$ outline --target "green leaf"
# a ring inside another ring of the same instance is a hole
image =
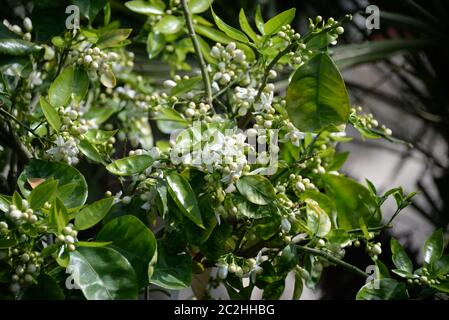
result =
[[[188,6],[190,10],[191,13],[194,14],[201,13],[207,10],[210,6],[213,0],[189,0],[188,2]]]
[[[175,16],[171,15],[165,15],[154,27],[153,31],[155,32],[159,32],[165,34],[172,34],[176,33],[181,30],[181,29],[183,25],[183,21],[179,18]]]
[[[147,168],[152,165],[153,161],[152,157],[148,155],[134,155],[136,156],[131,156],[116,160],[105,167],[110,172],[115,175],[124,176],[128,176],[139,173],[143,172]]]
[[[401,245],[396,239],[392,238],[391,239],[390,245],[392,254],[392,260],[395,266],[399,269],[408,273],[412,273],[413,271],[413,266],[412,262],[405,251]]]
[[[43,207],[46,201],[47,202],[51,203],[53,199],[56,194],[57,187],[59,182],[53,179],[49,179],[40,184],[34,189],[31,192],[28,198],[28,203],[29,201],[30,206],[33,210],[37,210]]]
[[[28,179],[39,178],[46,180],[52,178],[58,181],[58,185],[57,196],[63,200],[66,207],[69,208],[81,207],[85,202],[87,198],[87,184],[82,174],[75,168],[64,163],[32,159],[18,178],[18,185],[20,190],[25,197],[28,197],[31,191],[26,187]],[[71,192],[63,192],[66,190]]]
[[[105,242],[93,241],[79,241],[76,243],[78,246],[87,247],[102,247],[109,246],[114,242],[110,241]]]
[[[256,11],[255,18],[255,22],[256,26],[262,35],[265,35],[264,26],[264,21],[262,16],[261,9],[260,5],[258,5]]]
[[[107,247],[79,247],[77,250],[70,253],[70,261],[68,269],[73,277],[75,283],[79,286],[85,297],[89,300],[103,300],[126,299],[137,299],[138,295],[138,291],[136,275],[131,265],[128,260],[115,250]]]
[[[112,206],[113,202],[113,197],[102,199],[90,204],[81,210],[75,217],[75,228],[78,230],[84,230],[89,228],[95,225],[103,219],[109,211]]]
[[[87,158],[91,160],[99,163],[103,163],[103,159],[96,148],[87,140],[81,140],[77,147]]]
[[[300,274],[301,273],[295,272],[295,283],[293,293],[292,300],[299,300],[301,296],[303,289],[303,280]]]
[[[192,261],[190,255],[183,253],[179,253],[179,254],[167,252],[165,248],[159,245],[158,246],[158,256],[156,265],[155,265],[153,274],[150,282],[163,288],[174,290],[182,289],[190,286],[192,278]]]
[[[114,72],[110,68],[106,68],[108,69],[104,70],[100,77],[100,81],[105,87],[110,88],[114,88],[116,85],[116,80]]]
[[[7,212],[9,209],[10,204],[11,206],[11,200],[12,200],[10,196],[8,196],[0,194],[0,210],[4,212]]]
[[[102,49],[116,46],[128,38],[132,31],[132,29],[112,29],[114,30],[109,30],[104,32],[101,34],[97,43],[97,46]]]
[[[105,225],[98,234],[96,239],[100,241],[112,241],[112,247],[122,254],[132,265],[136,273],[140,286],[143,286],[149,283],[148,274],[148,270],[149,264],[156,252],[156,240],[151,230],[142,223],[136,216],[126,215],[112,220]]]
[[[384,265],[386,264],[382,263],[379,259],[377,259],[373,262],[375,262],[376,270],[376,278],[377,280],[381,279],[390,278],[390,274],[388,268]]]
[[[342,152],[334,155],[331,162],[327,168],[328,171],[338,170],[343,166],[347,159],[349,155],[349,152]]]
[[[53,202],[49,212],[49,216],[48,218],[50,226],[52,226],[58,233],[62,231],[68,224],[69,220],[69,215],[66,207],[65,207],[63,202],[58,198],[56,198]]]
[[[71,1],[74,5],[78,6],[81,14],[92,22],[101,10],[108,4],[108,0],[71,0]]]
[[[229,37],[224,33],[220,31],[213,28],[197,24],[194,27],[195,32],[216,42],[227,44],[233,41],[233,39]]]
[[[11,237],[12,238],[6,239],[0,239],[0,249],[6,249],[17,245],[18,243],[19,242],[15,239]]]
[[[258,36],[254,31],[250,25],[248,21],[245,13],[243,8],[241,8],[239,15],[239,23],[241,28],[254,42],[258,42]]]
[[[38,51],[42,49],[42,48],[28,41],[23,40],[19,39],[0,39],[0,54],[3,55],[18,56],[22,56],[30,54]]]
[[[325,211],[329,217],[334,228],[338,228],[337,219],[337,210],[334,202],[330,197],[325,194],[318,191],[312,190],[305,190],[307,191],[300,193],[300,198],[302,201],[306,201],[307,199],[311,199],[317,202],[319,206],[319,207]]]
[[[240,194],[235,194],[232,199],[232,203],[237,207],[239,216],[241,215],[253,219],[258,219],[272,215],[271,211],[277,209],[270,207],[269,209],[265,206],[259,206],[249,202],[244,197],[239,195]]]
[[[266,35],[271,35],[276,33],[281,30],[282,26],[284,26],[291,23],[293,20],[295,16],[296,8],[292,8],[280,13],[265,23],[263,29]]]
[[[380,220],[380,213],[377,209],[376,201],[368,189],[354,181],[345,177],[327,174],[323,176],[323,181],[327,184],[328,196],[332,198],[336,204],[338,225],[341,228],[347,230],[361,227],[360,226],[360,219],[361,217],[368,227],[375,227],[379,226]]]
[[[211,10],[215,23],[216,23],[218,28],[231,38],[241,42],[248,43],[249,41],[245,34],[239,30],[225,23],[222,19],[217,16],[211,6]]]
[[[45,117],[48,122],[53,128],[54,130],[59,131],[59,130],[61,126],[61,121],[58,113],[54,107],[48,103],[46,99],[45,98],[41,96],[40,99],[40,105]]]
[[[326,213],[316,202],[312,200],[306,199],[307,215],[307,226],[313,236],[320,237],[324,237],[328,234],[331,229],[331,222],[328,215]]]
[[[275,198],[276,193],[273,187],[268,179],[262,176],[252,175],[248,176],[241,177],[238,181],[236,185],[238,190],[246,199],[252,203],[260,205],[266,205],[272,202]]]
[[[87,93],[89,85],[89,79],[86,72],[83,68],[75,68],[72,66],[65,68],[58,76],[50,86],[49,91],[49,101],[51,105],[57,108],[61,106],[66,106],[70,101],[73,94],[74,101],[78,103],[82,101]]]
[[[287,104],[286,108],[290,119],[297,128],[302,131],[311,131],[316,132],[327,128],[331,126],[335,126],[346,123],[349,117],[349,99],[344,82],[336,66],[329,56],[325,53],[319,53],[296,71],[289,85],[286,98]]]
[[[164,7],[147,1],[135,0],[137,1],[129,1],[125,3],[125,6],[132,11],[138,13],[148,15],[160,15],[164,14]]]
[[[173,96],[188,92],[192,90],[196,85],[202,81],[202,77],[200,76],[196,76],[198,77],[193,77],[186,80],[182,80],[178,82],[176,86],[172,88],[170,94]]]
[[[166,179],[169,192],[172,198],[175,202],[184,215],[197,225],[202,228],[204,228],[204,226],[201,214],[195,194],[192,188],[187,180],[177,172],[173,171],[166,175]]]
[[[439,260],[435,262],[432,268],[433,269],[432,272],[437,276],[439,276],[444,275],[449,273],[449,255],[443,255]]]
[[[375,280],[368,283],[361,288],[357,294],[356,299],[359,300],[403,300],[408,299],[408,295],[407,290],[405,284],[399,282],[393,279],[387,278],[383,278],[385,279]]]
[[[85,135],[85,137],[90,143],[95,144],[102,144],[107,143],[109,139],[113,137],[117,132],[119,130],[105,131],[107,130],[94,129],[90,129]]]
[[[166,40],[164,34],[155,32],[149,32],[147,40],[147,52],[150,60],[156,57],[157,57],[160,52],[165,48]]]
[[[181,114],[174,109],[170,108],[161,108],[159,112],[155,113],[152,118],[152,119],[157,121],[157,126],[160,131],[166,134],[169,134],[176,130],[185,128],[188,126],[188,122],[181,116]]]
[[[65,296],[61,288],[53,277],[43,273],[35,280],[38,282],[34,284],[27,289],[26,290],[22,298],[24,300],[64,300]]]
[[[424,262],[431,265],[437,261],[439,260],[443,253],[444,245],[443,232],[441,228],[437,230],[426,240],[424,247]]]

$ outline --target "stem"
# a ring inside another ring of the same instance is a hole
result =
[[[205,89],[208,103],[211,107],[211,109],[215,112],[213,105],[212,92],[211,85],[208,72],[207,71],[207,67],[203,56],[201,52],[200,46],[194,30],[193,24],[190,12],[186,2],[186,0],[181,0],[182,5],[189,35],[192,41],[195,52],[197,58],[199,63]]]
[[[42,137],[40,137],[30,128],[24,124],[20,121],[14,116],[7,111],[1,108],[0,109],[0,113],[1,113],[9,118],[18,124],[26,130],[31,133],[36,137],[40,139]]]
[[[299,249],[299,250],[313,254],[317,256],[321,256],[332,262],[353,273],[363,278],[367,278],[368,274],[356,267],[342,260],[337,258],[330,254],[317,249],[307,247],[298,245],[295,246]]]

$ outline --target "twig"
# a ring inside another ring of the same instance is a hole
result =
[[[368,274],[356,267],[342,260],[337,258],[330,254],[320,250],[303,246],[297,245],[296,246],[297,248],[302,251],[310,253],[314,255],[323,257],[332,262],[353,273],[363,278],[367,278]]]
[[[186,0],[181,0],[181,2],[183,9],[189,35],[192,41],[195,52],[197,58],[199,63],[205,89],[208,103],[211,107],[211,109],[215,112],[213,105],[212,92],[211,85],[208,72],[207,71],[207,67],[203,56],[201,50],[198,40],[195,33],[191,16]]]

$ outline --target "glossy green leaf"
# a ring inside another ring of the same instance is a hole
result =
[[[266,35],[271,35],[276,33],[280,31],[282,27],[292,22],[295,16],[296,10],[295,8],[292,8],[280,13],[266,22],[264,25],[263,29]]]
[[[108,0],[71,0],[71,2],[79,8],[81,14],[85,17],[91,21],[93,21],[100,11],[105,7],[108,2]]]
[[[0,194],[0,210],[4,212],[7,212],[9,209],[10,204],[11,206],[11,197],[9,196],[4,195]]]
[[[405,284],[399,282],[393,279],[389,278],[384,278],[386,279],[374,280],[368,283],[361,288],[357,294],[356,299],[359,300],[403,300],[408,299],[408,295],[407,290]]]
[[[140,286],[143,286],[149,283],[148,274],[148,270],[149,264],[156,252],[156,240],[150,229],[142,223],[136,216],[126,215],[114,219],[107,223],[99,232],[96,239],[99,241],[112,241],[112,247],[121,253],[132,265],[136,273]]]
[[[105,242],[95,241],[79,241],[75,244],[77,244],[77,246],[88,247],[102,247],[109,246],[114,242],[110,241]]]
[[[226,23],[220,18],[219,18],[211,8],[212,14],[215,22],[218,28],[231,38],[241,42],[247,43],[249,42],[247,37],[244,33],[237,29],[231,26]]]
[[[182,289],[190,286],[192,278],[192,261],[190,255],[183,253],[179,253],[179,254],[167,252],[165,248],[158,246],[158,255],[156,264],[150,282],[163,288],[174,290]]]
[[[250,25],[248,21],[245,13],[243,8],[241,8],[239,15],[239,23],[241,28],[254,42],[258,42],[258,37]]]
[[[155,32],[159,32],[165,34],[172,34],[176,33],[181,30],[181,29],[183,25],[183,21],[179,18],[175,16],[171,15],[165,15],[154,27],[153,31]]]
[[[176,130],[185,128],[188,126],[188,122],[183,118],[179,112],[174,109],[170,108],[162,108],[159,112],[155,113],[152,118],[152,119],[157,121],[157,126],[160,131],[166,134],[169,134]]]
[[[432,268],[432,273],[438,276],[444,275],[449,273],[449,255],[445,255],[435,262]]]
[[[152,59],[158,56],[159,53],[165,48],[166,40],[164,34],[155,32],[149,32],[147,39],[147,51],[149,59]]]
[[[103,199],[99,200],[90,204],[81,210],[75,217],[75,228],[78,230],[84,230],[89,228],[95,225],[103,219],[109,211],[112,206],[113,202],[113,197]]]
[[[413,265],[411,260],[401,245],[396,239],[392,238],[391,239],[390,245],[392,254],[392,260],[395,266],[399,269],[408,273],[412,273],[413,271]]]
[[[312,190],[305,190],[307,191],[301,193],[300,195],[300,199],[304,201],[308,199],[314,200],[318,203],[319,207],[325,211],[329,217],[332,224],[334,228],[338,228],[337,217],[337,210],[334,202],[330,197],[323,193],[318,191]]]
[[[221,31],[214,29],[214,28],[196,24],[194,27],[195,32],[209,39],[219,43],[228,44],[228,43],[233,41],[234,40]]]
[[[303,290],[303,280],[300,274],[301,273],[295,272],[295,281],[293,293],[292,300],[299,300],[302,294]]]
[[[83,68],[75,68],[71,66],[65,68],[58,76],[50,86],[49,91],[49,100],[50,104],[56,108],[62,106],[66,106],[70,101],[73,94],[74,101],[80,103],[78,102],[82,101],[87,93],[89,85],[89,79],[86,72]]]
[[[20,39],[0,39],[0,55],[20,56],[27,55],[38,51],[42,49],[42,48],[28,41]]]
[[[29,206],[34,210],[40,209],[44,206],[45,202],[51,203],[53,199],[56,194],[56,192],[58,185],[58,181],[53,179],[49,179],[45,181],[32,190],[28,198]]]
[[[108,142],[110,138],[111,138],[116,134],[118,130],[113,130],[109,131],[97,129],[90,129],[85,135],[86,139],[93,144],[103,144]]]
[[[213,0],[189,0],[188,2],[188,6],[190,10],[190,13],[194,14],[201,13],[207,10],[210,6]]]
[[[125,3],[125,6],[130,10],[137,13],[148,15],[160,15],[164,14],[164,7],[156,4],[150,3],[149,1],[137,0],[135,1],[129,1]]]
[[[272,185],[268,179],[262,176],[254,175],[247,176],[241,177],[238,181],[236,185],[238,190],[246,199],[252,203],[260,205],[266,205],[270,203],[274,200],[276,194],[274,189]]]
[[[350,107],[348,94],[342,77],[334,63],[326,53],[319,53],[296,71],[289,85],[286,98],[287,104],[286,108],[291,121],[299,130],[316,132],[332,126],[343,124],[348,121]]]
[[[103,163],[103,158],[95,147],[87,140],[81,140],[79,144],[78,145],[78,149],[89,159],[95,162],[102,163]]]
[[[99,38],[97,44],[98,47],[102,49],[107,48],[113,47],[118,45],[122,42],[128,38],[132,31],[132,29],[112,29],[114,30],[109,30],[102,33]]]
[[[116,78],[114,72],[109,68],[108,68],[102,72],[100,77],[100,81],[105,87],[110,88],[114,88],[116,85]]]
[[[377,208],[376,201],[368,189],[351,179],[341,176],[327,174],[322,177],[328,188],[328,196],[332,198],[336,204],[338,225],[341,228],[347,230],[361,227],[360,226],[360,219],[361,217],[368,227],[374,227],[379,226],[381,216]]]
[[[307,226],[313,236],[320,237],[324,237],[328,234],[331,229],[331,222],[329,217],[325,211],[319,206],[317,202],[306,198],[307,218]]]
[[[15,239],[11,237],[12,238],[6,239],[0,239],[0,249],[6,249],[17,245],[18,243],[19,242]]]
[[[53,106],[49,104],[45,98],[41,96],[39,102],[40,100],[40,105],[46,119],[51,126],[54,130],[59,131],[59,130],[61,126],[61,122],[59,114]]]
[[[70,261],[68,269],[73,277],[75,283],[79,286],[85,297],[89,300],[103,300],[126,299],[137,299],[138,295],[138,289],[136,275],[131,265],[125,257],[115,250],[107,247],[79,247],[77,250],[70,253]]]
[[[442,229],[437,229],[426,241],[424,247],[424,262],[431,265],[437,261],[439,260],[443,253],[444,246],[444,242],[443,233]]]
[[[386,264],[382,263],[379,259],[374,260],[376,268],[376,279],[379,279],[390,278],[390,274],[388,268],[384,265]]]
[[[189,183],[183,176],[176,172],[172,170],[166,177],[167,184],[170,195],[184,215],[193,222],[200,227],[204,228],[202,217],[199,208],[196,196]]]
[[[20,190],[24,196],[28,197],[31,191],[27,187],[28,179],[39,178],[46,180],[53,177],[56,180],[58,180],[58,186],[57,195],[64,203],[67,208],[73,208],[82,206],[85,202],[87,198],[87,184],[85,179],[81,173],[75,168],[69,165],[63,163],[34,159],[32,159],[18,178],[18,185]]]
[[[143,172],[147,168],[152,165],[153,161],[152,157],[148,155],[134,155],[136,156],[131,156],[116,160],[106,166],[106,169],[110,172],[115,175],[124,176],[128,176],[139,173]]]

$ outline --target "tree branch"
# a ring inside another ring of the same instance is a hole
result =
[[[200,46],[194,29],[192,20],[191,16],[186,0],[181,0],[181,2],[183,9],[189,35],[192,41],[195,52],[197,58],[199,63],[204,85],[205,87],[207,101],[211,108],[215,112],[213,105],[211,84],[207,70],[207,66],[204,59],[203,55],[202,55]]]

